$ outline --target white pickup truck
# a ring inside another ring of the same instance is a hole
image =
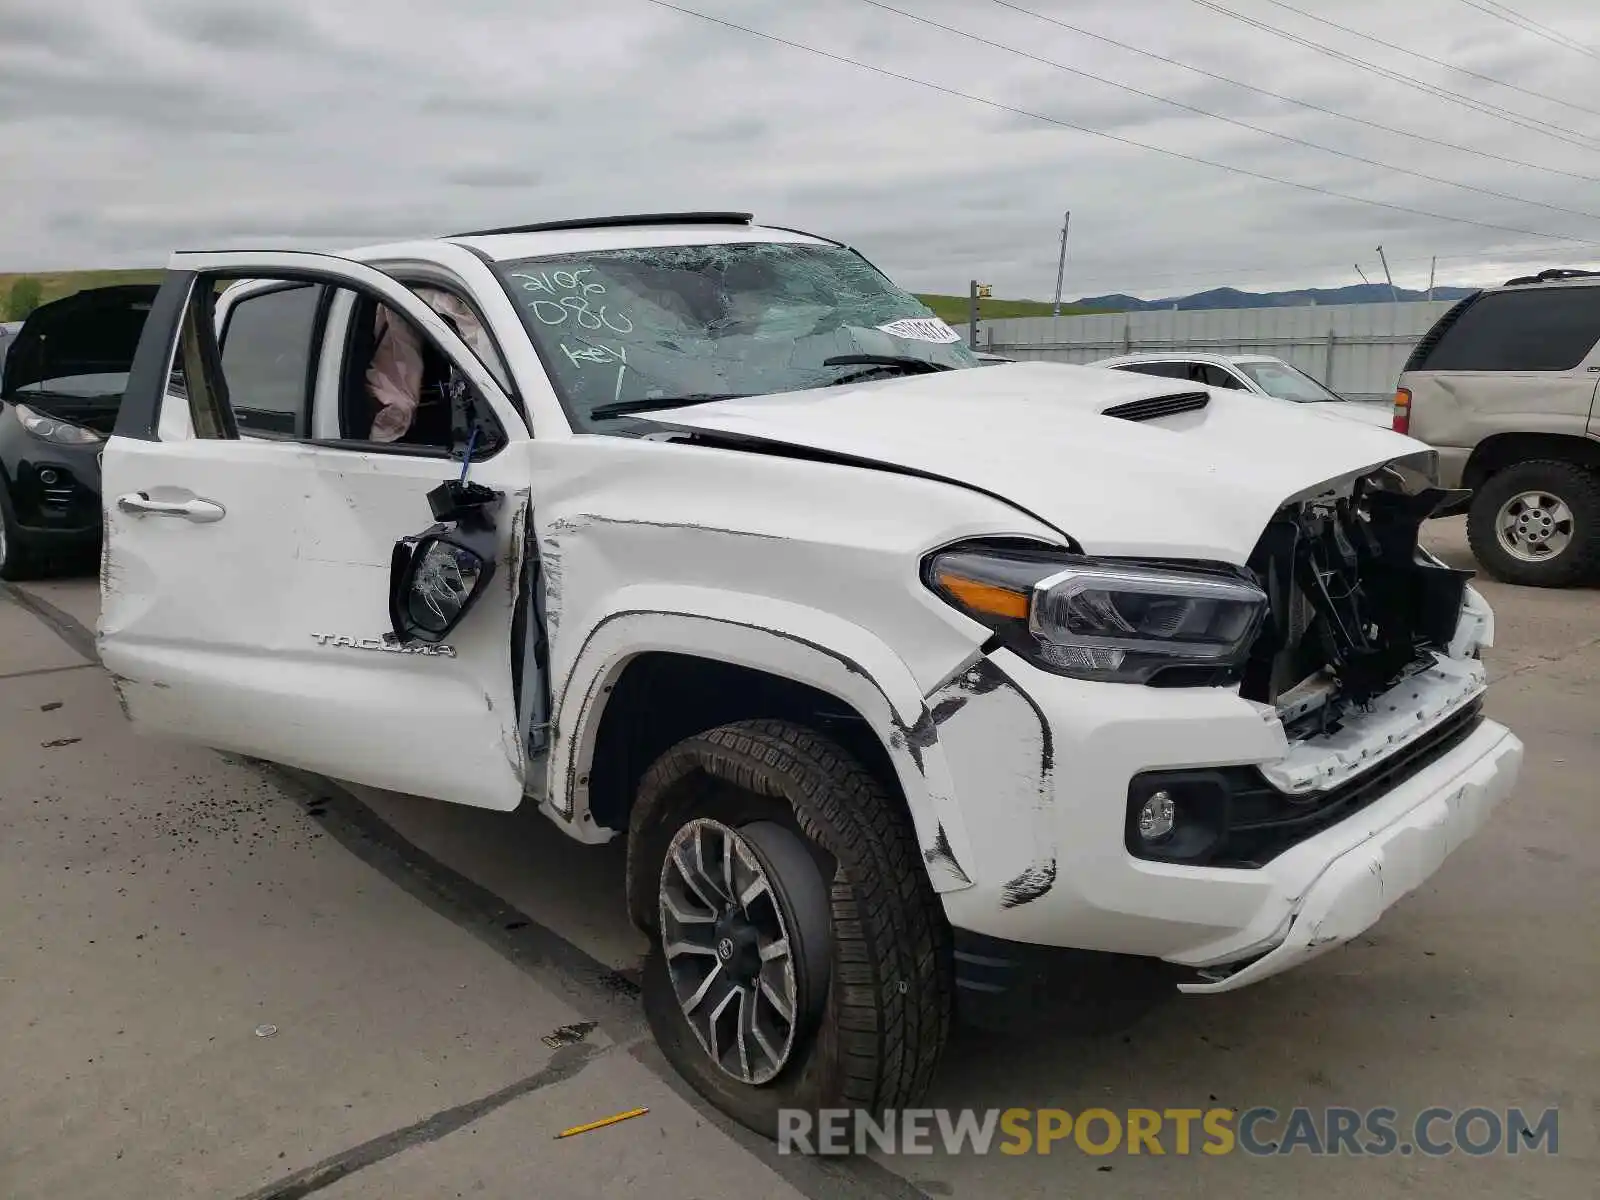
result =
[[[1426,486],[1429,451],[1410,439],[1253,395],[1111,370],[978,360],[931,312],[843,244],[728,213],[566,221],[328,254],[262,251],[176,254],[153,306],[103,466],[106,528],[99,646],[132,721],[151,730],[387,789],[504,811],[528,801],[579,843],[627,839],[626,910],[655,946],[645,968],[645,1004],[663,1051],[696,1087],[737,1120],[772,1133],[780,1107],[904,1107],[930,1082],[952,1019],[1032,1022],[1079,1001],[1087,978],[1159,977],[1166,991],[1219,992],[1258,981],[1352,938],[1433,873],[1514,786],[1522,744],[1481,711],[1493,617],[1466,579],[1418,547],[1417,527],[1445,495]],[[376,436],[375,335],[405,327],[421,350],[409,426]]]

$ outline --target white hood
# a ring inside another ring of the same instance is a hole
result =
[[[1305,405],[1309,410],[1326,416],[1382,428],[1392,428],[1393,408],[1389,402],[1351,401]]]
[[[1005,498],[1074,537],[1087,553],[1245,562],[1269,520],[1285,502],[1410,455],[1428,453],[1426,445],[1395,433],[1238,390],[1214,389],[1106,369],[1039,363],[1017,363],[715,402],[658,415],[663,423],[833,452],[958,480]],[[1143,423],[1100,415],[1111,404],[1197,390],[1209,393],[1205,409]]]

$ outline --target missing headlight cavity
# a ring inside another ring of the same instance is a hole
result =
[[[1269,598],[1269,616],[1246,665],[1240,693],[1247,698],[1280,706],[1290,738],[1333,730],[1345,710],[1366,705],[1405,675],[1432,662],[1430,651],[1444,650],[1454,633],[1470,573],[1428,562],[1418,551],[1421,522],[1457,494],[1433,488],[1406,495],[1376,477],[1360,482],[1349,497],[1309,501],[1282,509],[1265,530],[1249,562]]]

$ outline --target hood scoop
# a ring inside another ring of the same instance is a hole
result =
[[[1205,392],[1191,392],[1159,396],[1117,404],[1102,410],[1101,415],[1135,422],[1145,422],[1201,410],[1207,407],[1211,396]]]

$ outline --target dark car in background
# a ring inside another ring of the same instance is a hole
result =
[[[53,562],[91,561],[98,553],[101,535],[100,453],[114,426],[138,340],[157,289],[154,285],[122,285],[82,291],[37,308],[10,340],[0,372],[0,579],[22,579]]]

